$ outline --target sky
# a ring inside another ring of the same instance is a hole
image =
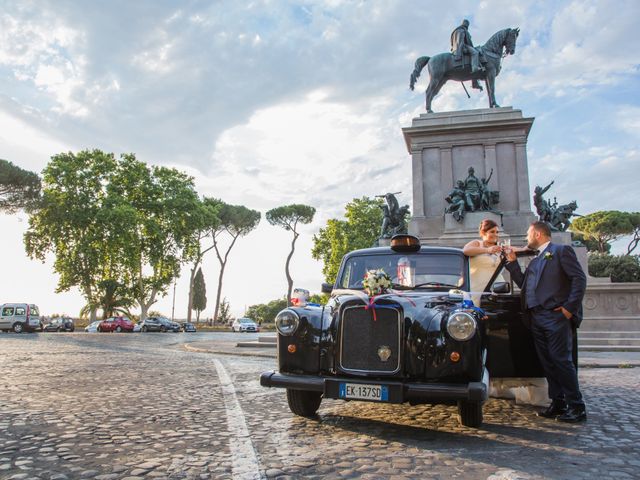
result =
[[[264,219],[256,230],[239,240],[230,255],[222,290],[234,315],[242,315],[247,306],[276,299],[287,293],[284,263],[290,247],[291,233],[268,224],[263,214],[273,207],[294,203],[310,204],[318,210],[312,223],[302,227],[291,269],[295,285],[318,293],[322,279],[320,262],[311,259],[312,237],[331,218],[342,218],[345,204],[354,198],[398,191],[400,203],[412,203],[411,161],[400,130],[424,111],[424,92],[429,78],[426,69],[413,92],[407,86],[416,57],[448,51],[451,31],[467,17],[475,44],[482,44],[499,29],[520,27],[515,56],[506,57],[495,87],[498,104],[520,109],[525,117],[535,117],[527,150],[531,188],[556,180],[550,192],[562,204],[576,199],[581,214],[608,209],[635,211],[639,209],[640,125],[640,4],[637,0],[593,1],[487,0],[414,1],[268,0],[256,1],[80,0],[0,1],[0,158],[40,173],[54,153],[97,148],[118,155],[131,152],[149,164],[172,166],[194,177],[198,193],[261,211]],[[43,313],[77,315],[85,301],[77,290],[55,293],[57,280],[51,257],[43,263],[26,257],[22,237],[28,225],[26,214],[0,215],[1,251],[0,302],[36,302]],[[458,83],[448,83],[432,103],[437,112],[487,107],[486,94],[470,90],[469,100]],[[175,285],[153,308],[168,316],[187,317],[188,265]],[[202,316],[212,316],[219,266],[213,253],[202,264],[210,302]]]

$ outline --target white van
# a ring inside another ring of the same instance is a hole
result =
[[[33,304],[19,303],[5,303],[0,306],[0,330],[6,331],[11,330],[17,333],[21,333],[24,331],[34,331],[41,328],[39,310],[37,306]]]

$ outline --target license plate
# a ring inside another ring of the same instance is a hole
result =
[[[339,386],[339,397],[347,399],[358,399],[365,400],[382,401],[384,402],[389,401],[389,389],[386,385],[367,384],[351,383],[341,382]]]

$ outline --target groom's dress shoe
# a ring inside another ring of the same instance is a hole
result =
[[[551,405],[544,410],[536,413],[538,416],[546,418],[554,418],[564,414],[567,412],[567,404],[563,403],[552,402]]]
[[[586,411],[584,407],[569,407],[566,412],[558,417],[557,420],[562,422],[571,423],[575,423],[582,422],[587,420],[587,416]]]

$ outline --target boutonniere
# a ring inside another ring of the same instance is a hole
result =
[[[544,253],[543,258],[546,260],[551,260],[553,257],[553,253],[549,251],[548,251]]]

